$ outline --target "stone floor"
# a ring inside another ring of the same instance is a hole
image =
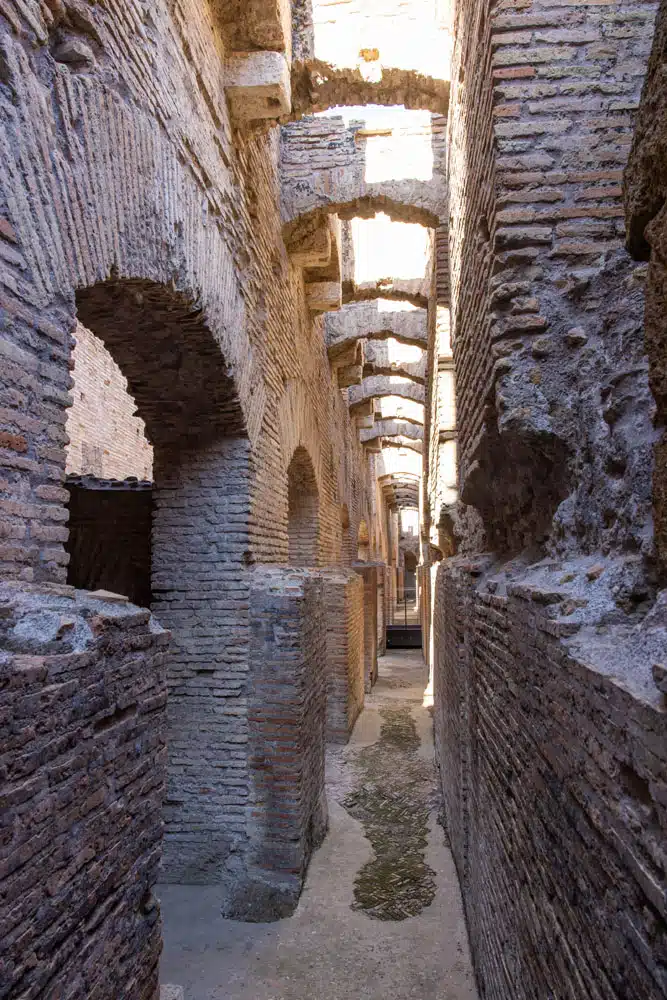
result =
[[[384,1000],[477,1000],[459,889],[452,858],[436,820],[439,804],[433,761],[430,710],[423,704],[426,675],[420,651],[398,651],[381,658],[379,680],[347,748],[330,750],[326,772],[331,826],[324,844],[313,858],[296,915],[276,923],[253,925],[224,920],[218,914],[216,888],[161,886],[165,942],[161,972],[162,982],[183,985],[185,1000]]]

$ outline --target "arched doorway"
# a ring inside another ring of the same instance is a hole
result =
[[[164,879],[183,883],[219,881],[230,849],[230,838],[239,823],[239,802],[229,796],[229,784],[238,774],[240,756],[229,752],[230,739],[238,732],[240,693],[231,676],[243,667],[242,638],[248,626],[247,613],[238,607],[248,600],[243,558],[248,549],[248,471],[249,449],[240,403],[220,347],[200,308],[185,295],[156,282],[144,280],[108,280],[79,290],[75,296],[78,320],[100,339],[123,373],[154,452],[150,550],[151,608],[161,624],[173,632],[167,668],[167,740],[169,755],[165,809]],[[112,564],[114,539],[110,532],[97,542],[100,574]]]
[[[319,497],[315,474],[311,459],[306,449],[300,445],[294,452],[287,471],[288,487],[288,548],[290,565],[302,567],[315,566],[319,565]]]

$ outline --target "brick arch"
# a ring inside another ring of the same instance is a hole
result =
[[[248,623],[242,614],[234,618],[223,608],[249,591],[245,569],[250,557],[250,445],[238,389],[205,314],[196,300],[170,286],[144,278],[122,280],[117,277],[78,289],[75,296],[78,319],[102,341],[125,376],[154,448],[154,471],[151,558],[152,609],[160,622],[172,630],[173,642],[167,668],[169,695],[167,802],[165,809],[164,876],[166,881],[210,880],[227,848],[225,824],[235,818],[228,808],[224,780],[210,774],[210,754],[223,761],[228,753],[226,714],[215,709],[213,697],[227,671],[240,668],[235,648]],[[210,802],[217,801],[220,821],[214,832],[210,827]],[[233,726],[236,718],[233,697],[228,704]],[[204,784],[208,790],[206,797],[196,793]]]
[[[8,309],[15,319],[9,335],[19,345],[29,344],[37,366],[50,357],[48,380],[53,386],[53,422],[64,426],[69,357],[68,339],[75,326],[75,295],[83,304],[84,290],[109,282],[144,282],[180,293],[180,311],[195,328],[194,310],[199,309],[210,332],[209,357],[218,373],[223,366],[234,381],[240,409],[245,413],[251,444],[259,440],[265,399],[262,370],[248,337],[245,306],[238,278],[247,262],[234,257],[225,240],[222,223],[202,224],[202,197],[209,199],[212,220],[227,211],[216,188],[202,184],[191,167],[178,155],[170,133],[156,118],[138,113],[111,88],[102,96],[93,76],[56,72],[41,101],[36,96],[29,115],[22,106],[9,124],[5,169],[13,181],[13,197],[8,216],[17,247],[16,262],[8,262],[8,286],[25,289],[21,299],[9,296]],[[24,449],[33,471],[19,470],[12,481],[11,492],[17,501],[38,503],[38,490],[53,483],[54,463],[64,469],[64,451],[48,461],[43,456],[54,447],[45,423],[30,429]],[[64,582],[67,560],[63,547],[64,530],[45,523],[30,550],[31,572],[34,581]],[[8,72],[16,79],[29,70],[20,44],[7,43]],[[85,141],[72,141],[75,122],[86,122]],[[110,151],[111,136],[126,137]],[[138,379],[132,379],[135,394],[141,395]],[[26,405],[40,406],[37,396]],[[31,173],[23,168],[30,161]]]
[[[294,566],[309,567],[319,565],[319,495],[315,473],[310,456],[305,448],[301,446],[295,450],[287,469],[288,511],[288,541],[289,563]]]
[[[225,364],[225,360],[200,308],[185,295],[155,282],[136,279],[130,281],[108,280],[79,290],[76,294],[77,317],[101,339],[128,380],[129,391],[136,400],[138,415],[145,421],[148,437],[155,446],[181,450],[202,445],[220,435],[245,434],[245,421],[236,386]]]

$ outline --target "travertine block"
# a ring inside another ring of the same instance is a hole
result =
[[[340,309],[342,305],[342,287],[340,282],[332,281],[314,282],[306,285],[306,298],[309,309],[313,312],[325,312],[334,311]]]
[[[261,119],[274,119],[288,113],[291,108],[291,88],[289,67],[284,55],[278,52],[260,51],[256,52],[234,53],[227,59],[225,66],[225,88],[233,117],[240,122]]]

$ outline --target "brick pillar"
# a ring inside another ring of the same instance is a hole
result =
[[[384,656],[386,652],[386,567],[379,567],[377,579],[378,580],[377,601],[378,607],[377,620],[377,646],[378,656]]]
[[[377,580],[379,569],[379,564],[363,562],[353,563],[353,569],[363,578],[364,584],[364,676],[366,693],[370,693],[378,675],[377,652],[378,585]]]
[[[404,567],[402,566],[397,571],[398,575],[397,592],[397,603],[402,603],[404,599],[404,578],[405,574]]]
[[[312,852],[320,844],[326,831],[327,816],[324,781],[326,690],[326,632],[323,609],[323,583],[317,571],[287,567],[258,567],[251,573],[250,604],[250,672],[247,696],[249,732],[250,798],[247,813],[249,849],[245,874],[238,880],[226,911],[228,915],[251,920],[273,920],[291,914],[297,904]]]
[[[172,630],[173,640],[168,673],[168,791],[165,806],[165,842],[164,879],[171,882],[213,884],[234,880],[247,849],[246,812],[249,794],[247,751],[248,729],[245,691],[248,671],[248,611],[249,575],[242,558],[248,547],[248,441],[228,437],[203,450],[171,456],[156,452],[153,540],[153,609],[161,623]]]
[[[327,669],[327,741],[335,743],[346,743],[364,703],[364,584],[357,573],[342,569],[322,570],[327,643],[326,663]]]

